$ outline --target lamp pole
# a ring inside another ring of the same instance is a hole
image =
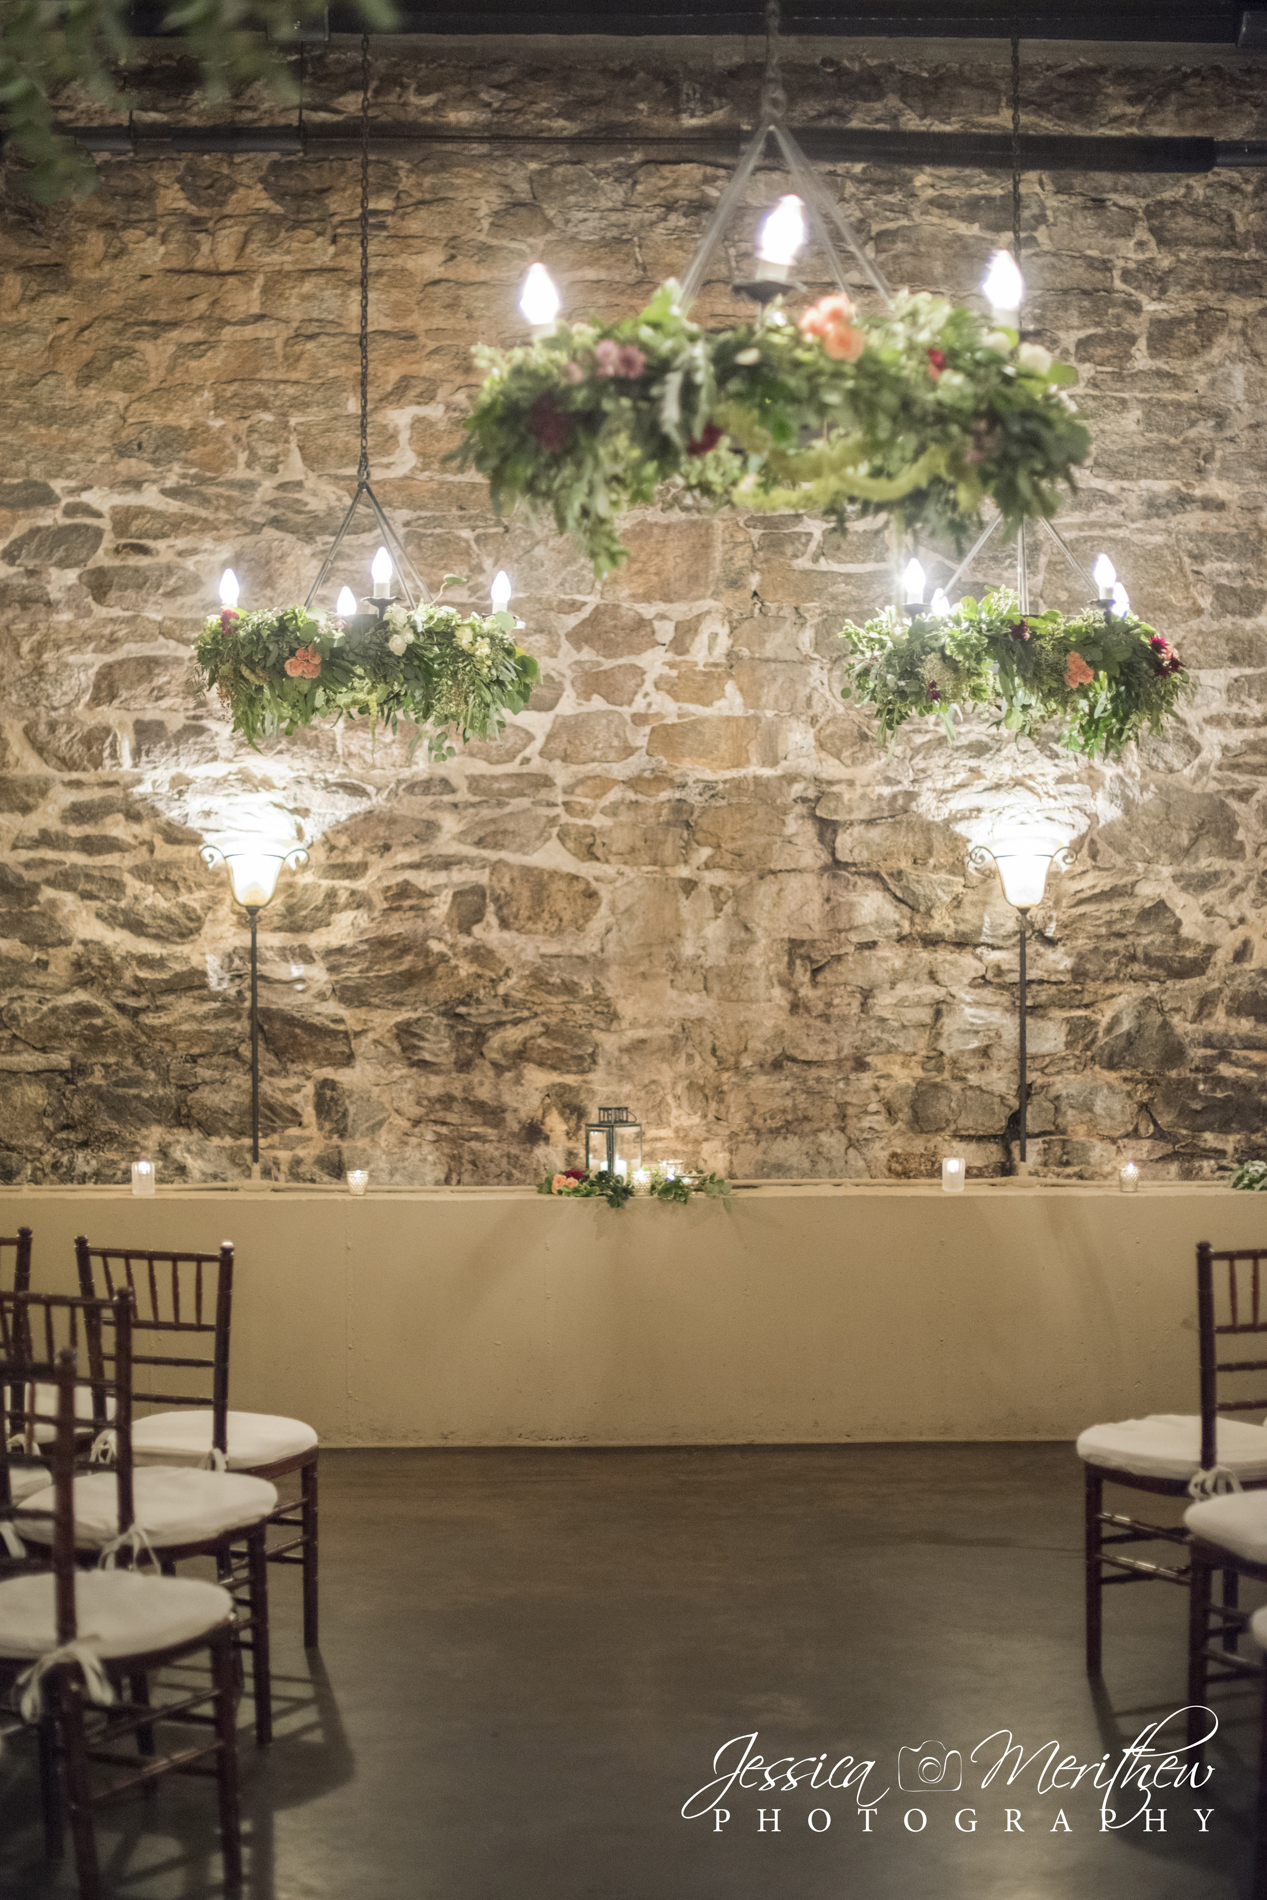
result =
[[[259,1048],[257,928],[259,906],[247,906],[250,928],[250,1018],[251,1086],[252,1168],[256,1170],[259,1164]],[[1024,1004],[1022,1000],[1022,1025],[1024,1018]],[[1022,1026],[1022,1052],[1024,1047]],[[1022,1133],[1022,1157],[1024,1138]],[[1024,1057],[1022,1053],[1022,1073]]]
[[[1020,924],[1019,951],[1019,1160],[1022,1168],[1027,1166],[1027,931],[1029,907],[1018,909]]]

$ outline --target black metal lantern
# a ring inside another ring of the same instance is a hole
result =
[[[631,1119],[627,1107],[599,1106],[597,1122],[585,1125],[586,1169],[589,1173],[605,1172],[631,1179],[642,1166],[642,1125]]]

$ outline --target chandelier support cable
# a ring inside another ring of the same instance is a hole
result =
[[[360,445],[358,476],[360,482],[368,483],[370,474],[368,444],[368,315],[369,293],[369,95],[370,91],[369,36],[366,32],[361,38],[361,76],[362,86],[361,109],[360,200],[359,228],[360,238]]]

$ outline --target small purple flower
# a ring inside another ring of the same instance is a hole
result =
[[[595,353],[598,375],[605,378],[634,379],[641,375],[646,366],[646,355],[635,345],[621,345],[610,339],[604,339],[596,345]]]

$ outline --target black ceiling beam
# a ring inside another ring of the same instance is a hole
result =
[[[98,155],[158,157],[198,153],[354,156],[360,151],[360,119],[323,124],[307,120],[302,135],[297,126],[185,126],[150,122],[92,127],[62,126],[58,129]],[[1020,137],[1021,168],[1027,172],[1069,170],[1111,173],[1205,173],[1218,168],[1267,168],[1267,141],[1025,134]],[[614,129],[598,134],[533,135],[511,132],[447,132],[411,124],[372,123],[370,145],[375,156],[407,156],[449,148],[583,149],[610,153],[618,149],[664,158],[734,160],[747,134],[740,132],[686,132],[651,137],[637,129]],[[887,164],[909,167],[1011,169],[1013,144],[1009,133],[952,133],[806,128],[795,135],[808,156],[821,162]]]

